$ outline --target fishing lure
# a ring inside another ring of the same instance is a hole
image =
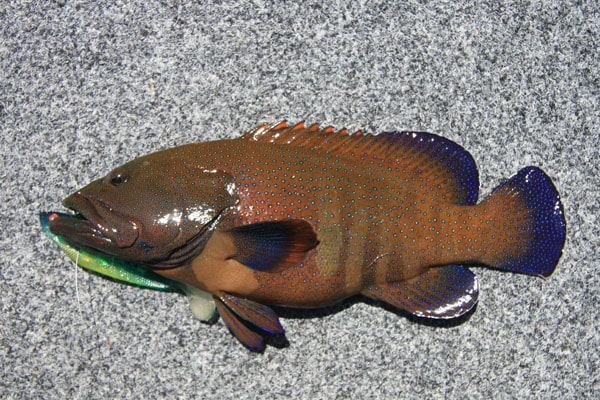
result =
[[[566,227],[562,204],[552,181],[537,167],[526,167],[497,187],[484,201],[478,203],[479,180],[474,160],[460,145],[439,136],[421,132],[395,132],[373,135],[300,124],[290,126],[284,121],[272,127],[262,125],[238,138],[185,145],[143,156],[119,167],[66,198],[63,203],[75,215],[55,214],[48,223],[49,231],[73,247],[89,253],[113,265],[125,261],[169,280],[171,287],[194,288],[196,313],[205,320],[215,308],[234,335],[250,349],[263,350],[265,335],[285,333],[276,313],[268,306],[319,308],[359,294],[387,303],[416,316],[439,319],[456,318],[471,310],[478,300],[478,280],[468,266],[483,265],[506,271],[546,277],[553,273],[564,247]]]

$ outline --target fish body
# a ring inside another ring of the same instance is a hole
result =
[[[481,264],[503,270],[546,277],[552,273],[560,257],[565,238],[565,219],[559,196],[550,179],[538,168],[528,167],[500,185],[487,199],[478,204],[478,173],[473,159],[461,146],[436,135],[418,132],[399,132],[371,135],[298,124],[290,127],[284,122],[273,127],[261,126],[236,139],[190,144],[139,157],[66,198],[63,205],[76,211],[79,218],[57,218],[50,223],[50,230],[78,247],[135,262],[171,280],[213,296],[204,296],[200,302],[212,302],[231,331],[249,348],[262,350],[264,333],[283,334],[283,328],[269,305],[313,308],[328,305],[358,294],[383,301],[414,315],[431,318],[454,318],[467,312],[477,303],[478,281],[467,265]]]

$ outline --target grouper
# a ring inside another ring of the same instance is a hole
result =
[[[469,312],[478,301],[479,283],[470,266],[485,266],[504,271],[547,277],[552,274],[562,254],[566,233],[565,213],[556,189],[548,176],[537,167],[525,167],[499,185],[488,197],[478,203],[479,185],[478,173],[473,157],[458,144],[434,134],[419,132],[388,132],[375,135],[300,124],[289,126],[285,121],[273,126],[262,125],[238,138],[183,145],[136,158],[67,197],[62,204],[74,214],[53,213],[48,225],[51,232],[86,254],[126,261],[179,285],[194,296],[195,315],[208,319],[215,309],[233,334],[248,348],[263,351],[266,336],[284,334],[284,329],[272,307],[316,308],[331,305],[351,296],[364,295],[421,318],[442,319],[457,318]]]

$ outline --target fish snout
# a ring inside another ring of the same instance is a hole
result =
[[[138,223],[132,218],[113,207],[105,201],[80,191],[79,191],[66,198],[63,202],[63,206],[70,209],[76,213],[76,215],[88,222],[89,226],[93,226],[93,232],[95,236],[101,236],[94,239],[104,241],[109,240],[113,245],[121,249],[133,246],[139,237]]]

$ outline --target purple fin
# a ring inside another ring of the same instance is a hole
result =
[[[477,302],[478,294],[478,282],[476,276],[468,269],[459,265],[449,265],[451,266],[431,268],[424,273],[407,281],[383,284],[373,284],[362,291],[365,296],[382,301],[417,316],[438,319],[446,319],[458,317],[464,314],[474,307]]]
[[[284,270],[303,261],[307,252],[317,246],[318,242],[316,234],[311,224],[303,220],[295,219],[285,219],[287,220],[261,222],[235,227],[224,231],[232,237],[238,253],[232,257],[239,262],[255,270],[275,272]]]
[[[526,167],[519,171],[516,175],[499,185],[485,201],[486,207],[493,211],[504,224],[502,231],[512,231],[517,232],[512,236],[520,242],[513,244],[517,251],[506,251],[510,244],[510,237],[501,249],[499,245],[492,248],[496,251],[490,258],[492,267],[509,271],[546,277],[552,274],[561,256],[566,236],[566,225],[563,207],[558,192],[548,176],[540,169],[536,167]],[[519,239],[522,235],[526,240]]]
[[[411,169],[418,175],[425,176],[440,185],[449,195],[449,200],[454,203],[462,205],[475,205],[478,199],[479,189],[479,182],[478,171],[474,160],[469,152],[455,142],[440,136],[425,132],[388,132],[372,137],[373,140],[381,143],[388,147],[390,156],[399,153],[403,156],[402,161],[406,163],[406,167]]]
[[[214,296],[216,308],[222,318],[229,329],[240,342],[250,349],[256,351],[264,351],[265,345],[263,337],[249,328],[216,296]]]
[[[237,297],[227,293],[219,294],[219,299],[233,311],[239,317],[265,331],[272,334],[283,334],[284,330],[277,316],[273,310],[265,305],[242,298]]]

